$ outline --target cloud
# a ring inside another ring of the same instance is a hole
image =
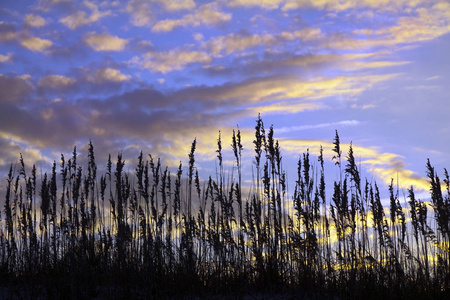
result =
[[[428,41],[446,34],[450,32],[450,3],[441,2],[429,7],[417,7],[409,16],[401,16],[394,25],[375,29],[367,28],[355,30],[350,34],[340,34],[330,35],[323,41],[322,45],[329,48],[342,50],[349,49],[356,50],[374,47],[390,47]]]
[[[13,57],[12,53],[7,53],[9,54],[5,55],[0,54],[0,63],[3,63],[8,62],[12,60],[12,55]]]
[[[131,16],[131,23],[135,26],[141,27],[144,26],[149,26],[153,23],[154,19],[154,13],[149,1],[145,0],[130,0],[127,5],[126,10]]]
[[[288,41],[295,40],[299,40],[306,41],[315,40],[319,39],[323,37],[323,34],[320,28],[303,28],[305,29],[298,30],[291,32],[283,32],[278,36],[282,39]]]
[[[337,101],[355,100],[356,96],[373,86],[396,76],[396,74],[368,76],[342,76],[327,78],[316,77],[310,80],[302,80],[296,77],[282,76],[257,77],[240,82],[228,82],[221,85],[209,86],[196,86],[183,88],[170,95],[172,102],[179,106],[188,102],[191,109],[195,109],[206,114],[215,114],[219,111],[226,111],[235,116],[254,116],[258,113],[290,114],[308,110],[316,110],[325,108]]]
[[[277,40],[273,35],[269,34],[265,34],[261,35],[257,34],[249,34],[233,33],[231,34],[210,39],[209,41],[205,43],[205,48],[207,48],[212,54],[216,56],[223,52],[228,55],[235,52],[242,51],[255,46],[264,45],[269,46],[274,44]]]
[[[37,52],[42,52],[53,45],[52,41],[31,36],[28,32],[24,31],[17,31],[15,25],[13,24],[0,21],[0,42],[10,42],[10,41],[19,43],[24,47],[32,51]]]
[[[255,6],[260,7],[264,9],[270,10],[277,9],[281,6],[279,5],[285,1],[283,0],[263,0],[265,1],[257,0],[231,0],[233,1],[229,1],[228,5],[231,7],[241,7],[239,6],[253,7]]]
[[[436,76],[427,77],[425,80],[429,81],[434,80],[436,80],[440,78],[440,76],[438,75],[434,75]]]
[[[305,28],[291,33],[283,33],[276,35],[265,34],[261,35],[255,34],[235,33],[224,36],[220,36],[201,43],[201,50],[192,50],[179,48],[164,52],[149,51],[141,57],[133,57],[130,63],[140,68],[149,69],[153,72],[160,72],[165,74],[175,70],[181,70],[191,63],[198,63],[207,64],[211,63],[214,57],[220,57],[224,54],[229,55],[235,52],[245,51],[249,48],[262,45],[267,46],[275,44],[281,44],[287,40],[299,39],[299,41],[305,41],[319,39],[322,32],[318,29]],[[286,65],[292,65],[292,61],[285,62]],[[245,72],[250,71],[247,67]],[[275,63],[279,66],[279,62]]]
[[[186,105],[182,105],[184,113],[176,112],[177,117],[173,119],[174,107],[168,103],[169,99],[151,89],[143,89],[102,100],[94,99],[80,99],[77,106],[65,101],[54,102],[36,106],[32,110],[15,108],[11,106],[6,109],[0,110],[0,136],[16,137],[30,145],[51,149],[65,148],[87,142],[86,137],[91,137],[97,147],[105,150],[99,154],[96,150],[97,155],[103,154],[103,158],[107,157],[108,149],[128,149],[130,145],[137,145],[134,147],[175,161],[187,156],[189,144],[197,136],[199,140],[199,145],[209,143],[208,147],[203,147],[204,152],[210,151],[210,140],[200,140],[202,136],[208,136],[213,128],[216,120],[223,116],[209,116],[199,112],[202,118],[195,119],[195,109]],[[209,155],[215,155],[213,150]]]
[[[353,71],[355,70],[366,69],[385,68],[399,66],[400,66],[412,63],[409,61],[374,61],[370,62],[366,61],[352,61],[348,62],[343,62],[339,64],[344,70],[348,70]]]
[[[122,73],[119,70],[111,68],[101,68],[103,69],[98,69],[95,73],[95,75],[93,76],[88,77],[88,81],[99,83],[110,82],[121,82],[126,81],[130,79],[130,76]]]
[[[322,99],[334,97],[335,99],[344,98],[349,99],[372,87],[376,84],[396,77],[398,74],[389,74],[385,75],[348,76],[324,77],[316,77],[306,81],[294,76],[274,76],[249,79],[239,83],[227,83],[220,86],[207,87],[203,88],[192,88],[182,92],[191,94],[191,97],[217,101],[231,101],[235,103],[250,104],[256,104],[263,106],[277,100],[298,99],[302,98],[306,100]]]
[[[158,72],[167,73],[176,70],[183,70],[188,64],[195,63],[210,64],[214,58],[220,58],[222,56],[244,51],[252,47],[276,45],[283,45],[284,42],[298,39],[298,43],[319,39],[322,34],[320,29],[305,28],[300,30],[289,33],[285,32],[273,35],[269,34],[249,34],[244,32],[231,34],[224,36],[220,36],[201,43],[201,47],[197,50],[181,49],[179,48],[164,52],[149,51],[141,57],[133,57],[130,63],[138,67],[149,69],[154,72]],[[282,64],[291,66],[296,65],[294,61],[277,61],[273,63],[273,68],[278,67]],[[252,68],[259,68],[254,64],[251,66],[246,66],[242,71],[246,73],[251,72]],[[213,73],[217,68],[207,66]],[[266,59],[263,64],[266,65],[272,61]],[[286,57],[289,53],[282,53],[280,56]],[[302,64],[308,64],[305,60]],[[236,67],[243,64],[239,63]],[[312,60],[311,63],[316,63]]]
[[[329,123],[324,123],[312,125],[294,126],[288,127],[284,127],[277,129],[277,133],[283,133],[295,131],[299,131],[306,130],[322,128],[330,127],[337,128],[335,127],[346,126],[356,126],[360,124],[360,121],[356,120],[346,120],[342,121]]]
[[[84,123],[79,114],[78,116],[78,108],[64,101],[59,102],[31,101],[27,101],[25,106],[23,105],[19,106],[12,103],[3,104],[0,110],[0,137],[13,139],[17,141],[22,141],[30,145],[44,149],[48,149],[54,147],[65,147],[76,142],[80,138],[80,134],[85,129],[76,127]]]
[[[30,50],[36,52],[42,52],[48,48],[52,46],[53,43],[49,40],[39,38],[35,37],[30,37],[21,41],[21,45]]]
[[[314,74],[320,71],[335,67],[339,67],[338,63],[342,60],[342,55],[332,54],[314,54],[310,53],[302,54],[295,54],[287,50],[283,52],[272,52],[266,50],[262,58],[255,53],[246,54],[245,52],[240,55],[235,55],[233,60],[229,65],[221,64],[208,65],[203,68],[208,76],[229,76],[235,74],[241,74],[249,77],[264,74],[268,76],[271,74],[277,75],[282,74]]]
[[[212,38],[206,42],[203,43],[203,47],[209,50],[212,54],[216,56],[224,53],[228,55],[236,52],[240,52],[256,46],[269,46],[278,45],[283,46],[287,40],[288,41],[298,40],[300,42],[319,40],[323,35],[319,28],[305,28],[305,29],[289,32],[282,32],[278,34],[250,34],[246,32],[233,33],[223,36]]]
[[[45,162],[49,163],[53,162],[48,157],[44,156],[41,150],[27,144],[22,141],[12,139],[4,134],[0,133],[0,168],[2,171],[6,171],[6,167],[9,168],[10,164],[18,161],[20,153],[22,154],[25,164],[38,164],[41,162]]]
[[[151,51],[146,53],[142,58],[134,57],[130,62],[130,64],[144,69],[148,69],[153,72],[160,72],[164,74],[177,70],[182,70],[188,65],[194,63],[209,63],[213,60],[208,53],[203,51],[192,51],[181,49],[174,49],[167,52],[157,52]]]
[[[39,147],[53,149],[83,144],[89,136],[103,151],[139,147],[177,162],[180,157],[187,157],[191,140],[196,136],[202,148],[198,152],[202,158],[213,158],[218,129],[223,132],[235,123],[249,124],[242,118],[262,114],[292,114],[305,111],[321,110],[332,111],[352,104],[361,109],[373,107],[369,93],[360,101],[363,92],[379,85],[384,88],[386,81],[409,74],[395,74],[399,68],[409,63],[404,57],[416,57],[398,52],[399,46],[415,46],[418,41],[426,41],[448,32],[447,5],[435,2],[419,3],[415,6],[403,0],[404,9],[397,14],[383,13],[383,6],[397,8],[393,1],[331,1],[296,1],[300,11],[293,11],[293,1],[228,1],[232,5],[250,5],[268,10],[281,8],[286,11],[263,12],[253,8],[236,13],[226,7],[226,1],[219,1],[214,4],[197,7],[193,1],[167,1],[133,0],[114,8],[104,1],[87,2],[76,11],[67,11],[75,6],[70,2],[50,8],[43,18],[67,21],[56,24],[67,32],[46,31],[40,38],[52,39],[53,43],[71,50],[64,64],[57,55],[41,56],[42,61],[18,68],[32,74],[34,78],[0,75],[0,127],[4,137],[14,137],[14,143],[24,142],[20,147]],[[42,30],[29,27],[40,23],[25,14],[16,18],[18,25],[0,22],[0,41],[7,44],[0,61],[14,61],[14,65],[32,59],[19,44],[32,38],[30,34]],[[402,157],[385,155],[382,150],[373,147],[374,153],[366,151],[363,168],[380,177],[396,176],[396,170],[407,170]],[[132,25],[147,26],[158,32],[166,32],[186,27],[187,34],[177,41],[178,36],[146,34],[144,29],[130,28],[130,24],[110,29],[109,34],[101,34],[105,29],[88,29],[92,26],[101,27],[109,6],[117,12],[117,22],[126,8]],[[135,51],[140,54],[129,61],[132,66],[144,69],[133,74],[122,68],[119,61],[129,60],[133,53],[107,53],[98,61],[99,53],[85,53],[86,44],[96,51]],[[282,128],[286,132],[331,126],[356,126],[356,123],[325,121],[314,125]],[[315,19],[298,17],[306,7],[337,11],[335,17],[322,17],[325,11],[314,11]],[[360,7],[371,8],[372,19],[354,18]],[[237,18],[246,15],[250,19],[256,12],[268,17],[253,23]],[[52,54],[56,47],[52,44],[33,47]],[[48,70],[46,74],[63,74],[35,78],[34,70]],[[435,69],[429,74],[421,73],[422,79],[441,73]],[[139,44],[140,34],[153,42]],[[413,174],[401,171],[403,178],[414,178]],[[38,45],[40,39],[36,37],[28,45]],[[152,83],[166,92],[161,92],[149,87]],[[230,22],[217,30],[209,27]],[[64,71],[64,65],[81,67]],[[68,30],[86,28],[89,33]],[[191,43],[168,49],[175,43]],[[350,30],[366,25],[363,31]],[[339,20],[345,16],[345,22],[335,26]],[[75,44],[81,34],[83,43]],[[426,82],[437,85],[441,80]],[[161,75],[180,70],[170,76]],[[55,15],[66,10],[65,15]],[[350,121],[355,117],[346,115]]]
[[[56,147],[67,147],[82,143],[86,137],[91,137],[105,149],[122,149],[131,143],[158,155],[162,155],[170,161],[175,162],[188,153],[190,143],[195,136],[203,148],[199,151],[200,157],[207,159],[214,158],[215,152],[210,150],[216,139],[220,123],[222,128],[237,122],[238,118],[245,116],[255,116],[257,111],[270,111],[278,113],[288,113],[323,108],[324,104],[316,100],[335,95],[343,97],[357,93],[395,75],[376,77],[356,76],[302,79],[297,76],[279,76],[259,77],[237,82],[229,82],[214,86],[200,86],[185,88],[164,94],[151,88],[141,88],[112,97],[98,99],[94,96],[77,98],[76,105],[62,96],[60,101],[45,101],[21,107],[10,105],[0,111],[0,127],[6,135],[19,137],[30,145],[49,148]],[[187,49],[176,49],[172,52],[151,53],[155,71],[161,64],[171,68],[184,67],[191,62],[208,63],[211,58],[205,53],[193,53]],[[115,79],[119,80],[127,80],[127,75],[121,73],[119,69],[103,68],[86,73],[82,71],[76,82],[78,87],[82,80],[90,80],[84,75],[91,74],[93,82],[97,83]],[[76,78],[50,74],[39,81],[39,86],[43,88],[64,89],[69,88]],[[15,78],[16,82],[28,84],[25,80]]]
[[[321,1],[313,0],[266,0],[262,1],[258,0],[231,0],[228,5],[232,7],[259,7],[268,10],[272,10],[281,8],[282,10],[286,11],[309,7],[310,8],[333,11],[342,11],[351,9],[366,8],[385,10],[395,10],[402,9],[406,7],[414,7],[419,4],[426,3],[426,0],[342,0],[338,1],[334,0],[319,0]]]
[[[302,100],[298,101],[282,101],[275,103],[271,104],[267,104],[259,106],[253,106],[246,109],[251,112],[250,115],[256,115],[260,113],[265,115],[274,114],[291,114],[306,111],[323,109],[327,106],[321,103],[312,102],[308,102]]]
[[[338,11],[344,10],[355,7],[357,4],[355,0],[346,0],[342,1],[324,0],[320,1],[306,0],[299,1],[295,0],[285,0],[282,9],[285,10],[293,10],[298,9],[304,7],[311,7],[319,9],[324,9]],[[362,0],[360,5],[364,5],[363,3],[368,1]],[[383,2],[382,0],[378,2]],[[372,0],[367,0],[370,1]]]
[[[24,105],[15,105],[11,102],[0,104],[0,134],[42,149],[58,149],[70,147],[87,142],[86,137],[92,138],[96,146],[105,150],[99,154],[107,154],[106,149],[124,149],[131,145],[153,154],[164,157],[170,162],[178,163],[181,157],[186,158],[189,151],[190,142],[197,136],[199,144],[198,154],[213,158],[216,153],[210,151],[211,143],[214,144],[218,130],[218,120],[222,125],[228,122],[235,122],[237,114],[228,112],[217,114],[207,109],[208,103],[190,98],[190,95],[183,96],[182,90],[176,98],[172,93],[163,94],[151,88],[141,88],[108,98],[81,97],[74,101],[66,101],[67,94],[57,101],[41,99],[37,101],[31,99]],[[69,77],[53,75],[49,75],[39,81],[40,88],[68,88],[72,81]],[[1,89],[1,99],[18,100],[29,96],[29,92],[10,97],[12,91],[24,91],[23,87],[19,86],[14,89]],[[22,84],[29,86],[24,79],[0,77],[0,88],[3,84],[9,86]],[[118,73],[110,71],[94,72],[100,76],[109,73],[117,76]],[[219,105],[228,105],[227,102]]]
[[[363,110],[368,109],[375,108],[376,106],[372,104],[366,104],[368,105],[363,105],[362,108]]]
[[[16,28],[14,24],[3,22],[5,21],[0,21],[0,42],[10,41],[16,39],[17,35],[16,32]]]
[[[25,20],[25,24],[32,27],[41,27],[46,25],[46,23],[45,19],[40,16],[32,14],[27,14]]]
[[[198,42],[202,41],[204,39],[204,35],[201,33],[194,33],[193,36],[194,39]]]
[[[433,91],[440,91],[442,90],[442,86],[438,85],[415,85],[411,86],[405,86],[404,89],[407,90],[412,90]]]
[[[28,97],[30,93],[33,89],[32,85],[28,82],[26,78],[23,78],[19,76],[15,77],[11,77],[0,73],[0,104],[5,103],[11,103],[22,102]]]
[[[61,19],[58,21],[65,25],[72,30],[87,24],[93,23],[98,21],[103,18],[112,14],[110,10],[102,12],[99,11],[97,6],[93,3],[88,1],[83,1],[84,6],[91,10],[91,14],[89,15],[83,11],[77,11],[70,15]]]
[[[165,9],[169,11],[187,10],[191,10],[195,8],[196,6],[195,2],[192,0],[157,0],[157,2],[159,2],[164,5]]]
[[[155,50],[155,46],[150,41],[142,40],[141,40],[134,45],[133,50],[145,52],[153,51]]]
[[[124,50],[125,46],[127,45],[128,41],[127,39],[123,39],[116,36],[111,35],[104,33],[100,34],[94,33],[89,33],[84,39],[87,45],[96,51],[120,51]]]
[[[146,26],[151,27],[155,22],[155,8],[152,4],[156,2],[162,4],[165,9],[170,12],[181,10],[192,10],[197,6],[193,0],[130,0],[127,5],[126,10],[131,16],[131,23],[135,26],[141,27]]]
[[[417,8],[417,16],[409,17],[401,17],[398,22],[399,25],[387,28],[374,31],[375,35],[385,35],[393,40],[397,43],[406,43],[430,40],[450,32],[450,3],[440,2],[429,9],[425,8]]]
[[[232,15],[228,13],[224,13],[219,11],[219,6],[215,3],[209,3],[201,6],[192,14],[188,14],[184,16],[180,19],[168,19],[159,21],[153,26],[152,31],[155,32],[169,32],[173,30],[178,27],[197,27],[201,25],[216,25],[221,23],[231,21]]]
[[[50,4],[55,4],[67,2],[71,2],[71,0],[50,0]]]
[[[280,8],[285,11],[308,7],[319,10],[325,10],[337,12],[341,12],[348,11],[347,15],[356,14],[360,15],[362,9],[370,9],[370,13],[374,11],[391,13],[396,12],[400,14],[395,25],[381,27],[358,29],[351,33],[344,33],[340,32],[330,33],[323,37],[321,43],[322,47],[327,47],[331,49],[335,49],[344,50],[348,49],[355,50],[365,49],[373,47],[387,47],[391,48],[396,45],[409,44],[431,40],[450,32],[450,4],[446,2],[415,0],[385,0],[381,1],[367,0],[350,0],[344,1],[326,0],[320,1],[304,0],[282,0],[264,1],[242,0],[235,0],[228,3],[234,7],[245,6],[249,7],[256,6],[265,9],[276,9]],[[352,66],[356,68],[377,68],[384,67],[383,62],[373,62]],[[383,14],[372,14],[372,18],[376,20]],[[384,63],[394,67],[393,62],[384,62]],[[407,15],[403,15],[406,11]]]
[[[304,109],[316,109],[320,103],[309,101],[302,101],[296,98],[291,101],[261,103],[262,98],[271,99],[264,94],[279,86],[283,78],[257,78],[245,83],[229,83],[214,87],[199,86],[165,94],[150,88],[143,88],[105,99],[83,98],[77,100],[77,105],[63,100],[56,102],[41,103],[26,109],[9,105],[0,111],[0,126],[3,136],[18,137],[32,147],[67,147],[82,143],[86,137],[91,137],[99,149],[128,149],[131,144],[146,151],[165,158],[165,162],[175,165],[181,157],[187,157],[190,143],[196,137],[199,144],[198,153],[200,159],[213,160],[216,154],[211,149],[217,137],[218,129],[228,129],[227,124],[235,124],[238,117],[251,114],[241,110],[253,104],[262,104],[262,108],[279,106],[281,112],[286,112],[295,106]],[[417,184],[421,184],[421,178],[410,172],[401,164],[402,157],[379,152],[374,148],[367,148],[354,146],[355,156],[361,157],[362,165],[371,173],[389,183],[391,176],[399,174],[405,185],[417,180]],[[332,143],[320,141],[300,141],[282,140],[281,144],[282,150],[292,154],[297,154],[305,147],[314,151],[321,143],[331,156]],[[39,85],[60,88],[71,84],[71,78],[63,76],[49,75],[39,81]],[[297,78],[297,83],[310,85],[307,89],[324,85],[320,88],[327,89],[329,85],[324,83],[330,78],[301,83]],[[294,86],[293,91],[288,87],[295,82],[293,78],[281,87],[287,91],[272,93],[275,99],[281,94],[295,93],[298,86]],[[24,84],[29,86],[24,79],[5,77],[5,84]],[[317,126],[355,125],[355,120],[324,124]],[[247,99],[252,89],[267,89],[256,98]],[[113,69],[100,69],[95,74],[100,77],[107,73],[118,75]],[[355,76],[333,84],[339,86],[347,81],[355,81],[359,77]],[[380,79],[367,79],[363,80],[373,83]],[[289,130],[301,130],[301,128],[290,128]],[[100,150],[99,155],[104,155],[104,150]],[[342,144],[343,149],[349,145]],[[356,86],[361,83],[353,82]]]
[[[131,15],[131,23],[135,26],[141,27],[146,26],[151,27],[155,22],[155,8],[152,4],[156,2],[162,4],[165,9],[170,12],[173,12],[181,10],[192,10],[197,6],[193,0],[130,0],[126,7],[127,12]]]
[[[49,75],[44,77],[39,80],[39,85],[43,87],[55,89],[63,89],[72,86],[76,83],[76,79],[60,75]]]

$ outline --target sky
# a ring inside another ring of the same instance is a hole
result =
[[[68,158],[76,145],[81,156],[87,156],[87,143],[92,139],[100,172],[105,169],[106,155],[122,152],[130,171],[134,170],[133,160],[141,152],[162,158],[163,164],[175,169],[181,160],[186,168],[192,140],[197,140],[196,160],[202,179],[214,174],[217,140],[220,130],[224,149],[230,150],[232,129],[241,130],[244,147],[243,175],[251,179],[255,120],[259,113],[267,129],[273,124],[276,139],[280,142],[285,170],[294,178],[297,158],[308,149],[311,155],[318,155],[321,144],[328,162],[326,171],[332,180],[338,176],[331,160],[335,129],[346,152],[351,142],[363,177],[385,186],[394,178],[402,191],[414,184],[416,191],[428,191],[425,164],[428,157],[442,178],[444,168],[450,166],[450,104],[450,2],[446,0],[236,0],[227,1],[167,0],[91,1],[57,0],[24,1],[3,0],[0,5],[0,172],[3,179],[11,164],[16,164],[21,152],[28,167],[35,162],[41,171],[64,153]]]

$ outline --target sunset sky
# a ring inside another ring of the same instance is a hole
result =
[[[276,138],[280,140],[285,167],[290,177],[295,175],[296,159],[309,148],[311,154],[318,155],[319,145],[323,146],[327,160],[331,161],[334,134],[337,129],[346,152],[351,141],[364,177],[385,184],[398,177],[401,189],[414,184],[417,190],[427,190],[425,164],[428,157],[441,177],[444,167],[450,167],[450,2],[446,0],[245,0],[220,1],[172,0],[91,1],[54,0],[26,1],[2,0],[0,6],[0,170],[3,179],[11,163],[16,163],[21,152],[28,164],[36,163],[42,168],[55,160],[59,163],[61,152],[69,156],[75,144],[80,150],[80,155],[87,156],[86,145],[92,139],[101,172],[109,152],[114,157],[121,150],[129,163],[140,151],[162,159],[165,166],[176,167],[181,159],[186,167],[191,143],[195,137],[198,143],[196,158],[203,180],[215,172],[214,160],[218,133],[222,131],[223,147],[230,150],[230,133],[239,126],[243,136],[246,176],[251,179],[253,131],[259,112],[267,129],[273,124]],[[336,171],[329,162],[329,180],[336,179]],[[127,164],[129,170],[134,170],[134,164]]]

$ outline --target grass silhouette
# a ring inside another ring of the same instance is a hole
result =
[[[323,152],[321,148],[316,165],[309,153],[304,153],[298,161],[297,175],[293,196],[288,196],[279,143],[275,140],[273,126],[266,132],[263,121],[258,117],[255,128],[254,151],[254,177],[248,197],[242,194],[242,147],[240,131],[233,131],[231,147],[234,155],[236,174],[226,174],[223,165],[221,132],[217,140],[217,176],[201,182],[195,166],[196,139],[192,143],[186,175],[182,165],[173,173],[150,155],[146,160],[141,152],[134,172],[124,172],[125,163],[120,153],[114,163],[109,155],[105,174],[98,175],[93,145],[89,142],[87,167],[83,170],[75,147],[70,160],[61,155],[58,172],[56,162],[49,174],[44,174],[41,182],[37,182],[35,166],[27,173],[22,156],[17,173],[10,167],[0,230],[0,298],[22,299],[153,298],[215,297],[264,298],[270,295],[304,299],[447,299],[450,295],[450,179],[445,169],[443,184],[428,160],[426,167],[430,184],[431,214],[426,203],[415,198],[413,186],[407,190],[407,207],[402,207],[393,183],[389,186],[390,214],[386,216],[377,184],[361,179],[351,145],[344,158],[337,130],[334,139],[333,159],[340,175],[338,181],[332,182],[333,194],[327,197]]]

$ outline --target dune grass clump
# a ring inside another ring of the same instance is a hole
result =
[[[308,151],[299,157],[293,196],[288,194],[286,173],[283,169],[281,150],[272,126],[266,131],[263,121],[258,117],[255,128],[253,166],[242,165],[243,148],[239,129],[233,132],[231,147],[235,159],[232,173],[224,171],[221,134],[217,140],[217,171],[214,177],[200,179],[195,163],[196,140],[192,142],[186,174],[182,164],[174,172],[162,166],[160,160],[140,153],[134,172],[124,172],[125,161],[120,153],[115,161],[109,156],[104,174],[98,172],[92,142],[88,147],[87,165],[80,165],[76,147],[68,161],[62,154],[58,164],[54,162],[51,171],[38,182],[35,165],[28,171],[21,156],[19,166],[11,166],[6,182],[6,192],[0,226],[0,298],[98,299],[111,298],[253,297],[259,298],[271,295],[288,298],[320,299],[336,297],[340,299],[445,299],[450,296],[450,179],[445,169],[443,183],[428,160],[426,165],[430,186],[430,203],[416,199],[413,187],[409,188],[402,205],[393,181],[389,187],[390,202],[389,215],[385,213],[377,184],[361,178],[351,144],[345,157],[342,151],[337,130],[334,138],[333,159],[340,175],[337,180],[326,184],[323,150],[314,159]],[[243,168],[253,168],[252,185],[243,192],[242,179]],[[325,195],[329,183],[331,187],[332,195]]]

